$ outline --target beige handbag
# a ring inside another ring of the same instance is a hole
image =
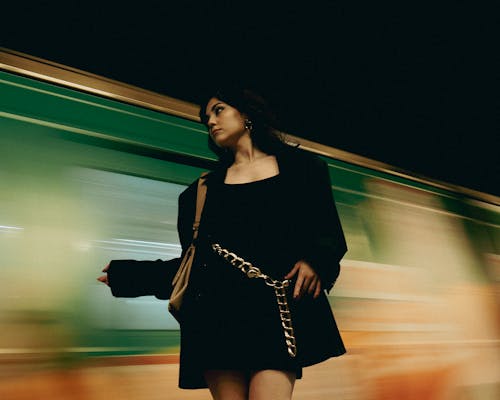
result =
[[[203,209],[206,197],[207,187],[205,184],[206,179],[205,176],[208,173],[204,172],[201,176],[198,181],[195,218],[193,224],[193,239],[182,260],[179,268],[172,282],[173,289],[170,297],[168,309],[171,314],[179,321],[179,315],[185,293],[188,285],[196,248],[195,244],[198,236],[198,230]]]

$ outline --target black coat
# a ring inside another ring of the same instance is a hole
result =
[[[294,231],[289,248],[293,254],[292,259],[306,261],[318,272],[324,288],[331,289],[340,272],[339,262],[347,250],[345,240],[332,194],[329,174],[326,163],[316,156],[291,148],[283,150],[276,154],[281,178],[285,183],[287,204],[283,204],[290,216],[289,225],[283,228]],[[292,305],[292,314],[298,350],[297,359],[299,366],[308,366],[346,352],[326,296],[323,291],[318,299],[314,299],[310,296],[306,296]],[[170,294],[170,285],[164,283],[170,281],[179,264],[180,258],[168,261],[113,261],[110,266],[109,279],[113,294],[120,296],[154,295],[165,300]],[[192,226],[195,210],[197,181],[192,183],[179,197],[178,231],[183,253],[191,243],[192,235]],[[226,172],[225,168],[221,167],[208,174],[206,182],[209,196],[210,189],[223,182]],[[184,381],[181,372],[181,387],[200,387],[202,383]],[[202,216],[199,240],[207,240],[207,228],[203,224]],[[203,253],[199,251],[192,268],[204,264]],[[188,369],[189,376],[189,365],[181,365],[181,371]],[[192,291],[188,291],[191,297],[197,295]]]

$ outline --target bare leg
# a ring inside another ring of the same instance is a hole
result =
[[[210,391],[214,399],[215,400],[248,400],[248,376],[244,372],[233,370],[208,370],[204,375]]]
[[[296,376],[295,372],[272,370],[260,370],[252,373],[250,377],[249,394],[249,400],[266,400],[270,399],[277,400],[291,400]]]

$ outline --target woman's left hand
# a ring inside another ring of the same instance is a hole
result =
[[[318,297],[321,291],[321,282],[317,274],[311,266],[306,262],[302,260],[296,262],[293,268],[285,277],[285,279],[290,279],[297,275],[296,283],[294,289],[293,295],[294,299],[300,299],[303,295],[305,293],[313,294],[314,299]]]

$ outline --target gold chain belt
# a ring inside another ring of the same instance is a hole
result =
[[[290,282],[289,280],[285,280],[281,281],[273,279],[267,275],[263,274],[259,268],[254,266],[240,257],[217,244],[212,244],[212,248],[216,253],[224,258],[228,262],[244,273],[250,278],[259,278],[264,279],[265,284],[274,288],[279,310],[281,322],[283,329],[288,352],[291,357],[295,357],[297,352],[296,346],[296,342],[292,325],[291,315],[286,295],[285,289],[289,286]]]

